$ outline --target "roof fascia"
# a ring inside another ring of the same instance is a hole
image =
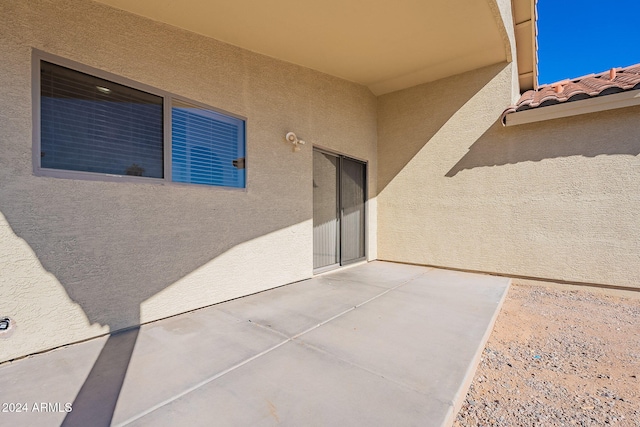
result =
[[[537,122],[591,113],[610,110],[640,105],[640,90],[629,90],[621,93],[601,96],[583,100],[566,102],[559,104],[531,109],[507,114],[505,118],[505,126],[511,126]]]

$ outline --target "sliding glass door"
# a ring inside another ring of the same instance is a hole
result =
[[[340,186],[341,230],[340,236],[341,250],[341,262],[343,265],[351,262],[357,261],[365,257],[365,166],[366,164],[343,157],[341,161]]]
[[[313,153],[313,230],[314,270],[323,270],[365,259],[365,213],[366,191],[366,167],[365,163],[342,156],[315,149]]]

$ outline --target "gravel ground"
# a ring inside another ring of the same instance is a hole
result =
[[[630,298],[580,288],[572,290],[513,284],[510,290],[486,347],[472,384],[455,422],[454,427],[481,426],[640,426],[640,295]]]

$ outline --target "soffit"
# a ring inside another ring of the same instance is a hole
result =
[[[507,60],[510,50],[502,36],[504,29],[493,0],[323,0],[112,0],[97,0],[107,5],[206,36],[259,53],[313,69],[368,86],[377,95],[401,89]]]
[[[537,7],[536,9],[537,0],[512,0],[513,15],[514,19],[517,51],[517,60],[520,89],[523,92],[537,88],[538,71],[537,56]]]

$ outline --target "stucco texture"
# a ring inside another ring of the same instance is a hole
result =
[[[369,259],[376,259],[375,211],[376,177],[376,99],[367,88],[88,1],[72,0],[0,1],[0,145],[0,316],[10,316],[17,327],[10,338],[0,337],[0,361],[43,350],[310,277],[312,273],[312,148],[314,144],[368,161],[369,217]],[[32,49],[43,51],[167,91],[247,118],[247,191],[196,186],[75,180],[34,176],[32,162]],[[295,153],[283,136],[292,130],[308,143]]]
[[[636,107],[505,128],[497,122],[502,110],[511,101],[513,72],[512,65],[502,64],[382,96],[378,100],[378,254],[380,259],[562,281],[640,288],[640,120],[640,107]]]

